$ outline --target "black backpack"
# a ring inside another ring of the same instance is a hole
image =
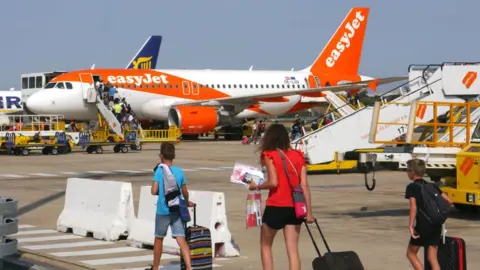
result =
[[[417,183],[420,187],[423,200],[424,203],[423,208],[418,209],[420,214],[432,225],[436,226],[441,225],[447,220],[448,215],[449,205],[447,201],[442,197],[442,193],[436,188],[435,184],[431,183]]]

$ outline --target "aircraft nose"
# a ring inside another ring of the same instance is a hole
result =
[[[43,94],[45,93],[40,93],[43,91],[38,91],[40,92],[35,93],[28,98],[26,102],[26,106],[28,110],[36,114],[43,114],[47,113],[46,110],[48,110],[49,102],[48,98]]]

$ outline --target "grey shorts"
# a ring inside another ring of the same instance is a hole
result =
[[[185,226],[183,222],[178,214],[172,214],[168,215],[156,215],[155,222],[155,237],[160,238],[164,238],[167,234],[167,233],[169,226],[170,226],[172,234],[172,237],[185,237]]]

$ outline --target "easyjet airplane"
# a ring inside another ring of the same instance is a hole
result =
[[[407,77],[394,77],[378,79],[359,75],[358,71],[369,12],[369,8],[355,7],[349,13],[314,63],[305,69],[297,71],[224,70],[175,70],[153,69],[149,70],[123,69],[109,69],[81,70],[60,75],[46,85],[47,90],[32,96],[27,100],[27,108],[36,114],[63,114],[66,119],[87,120],[96,119],[97,109],[95,105],[84,103],[84,92],[99,77],[112,83],[126,99],[140,120],[168,121],[169,125],[175,124],[180,127],[184,135],[197,135],[211,130],[217,126],[232,125],[248,119],[294,112],[307,109],[313,105],[302,103],[302,97],[324,97],[323,91],[356,91],[369,87],[375,90],[377,85],[403,80]],[[68,83],[72,85],[72,89],[56,89],[55,83]]]

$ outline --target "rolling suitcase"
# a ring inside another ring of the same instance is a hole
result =
[[[451,237],[445,236],[445,242],[442,241],[438,248],[438,255],[437,255],[441,270],[467,270],[466,255],[466,246],[465,241],[461,238],[455,237]],[[425,270],[431,270],[431,267],[428,261],[427,256],[427,251],[425,247],[424,254],[425,252],[424,259]]]
[[[199,226],[196,223],[196,205],[194,205],[193,210],[193,226],[188,227],[186,230],[186,240],[188,245],[190,249],[192,269],[195,270],[213,270],[213,259],[212,248],[211,233],[209,229],[205,227]],[[184,260],[181,255],[181,268],[182,270],[186,269]]]
[[[327,250],[327,252],[322,256],[319,250],[315,240],[313,236],[307,223],[305,222],[306,227],[318,255],[318,257],[313,260],[312,264],[313,270],[365,270],[358,256],[354,251],[332,252],[331,251],[323,234],[318,223],[317,219],[315,219],[315,223],[320,233],[322,239]]]

